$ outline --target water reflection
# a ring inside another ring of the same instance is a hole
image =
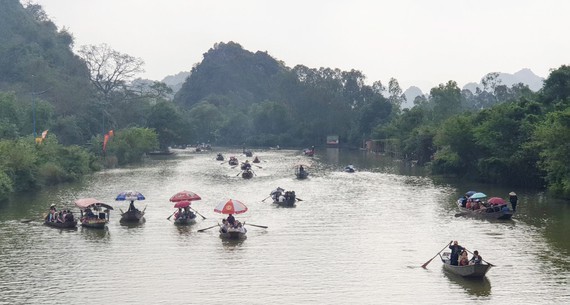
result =
[[[99,241],[107,243],[110,239],[110,235],[111,235],[107,226],[106,225],[103,229],[99,229],[87,228],[81,227],[79,230],[82,236],[87,240],[95,241]]]
[[[442,269],[443,274],[444,273],[450,284],[459,286],[459,287],[463,288],[468,295],[479,297],[487,297],[491,295],[491,284],[490,280],[486,276],[482,278],[466,278],[453,274],[449,273]]]

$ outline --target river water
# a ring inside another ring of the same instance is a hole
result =
[[[107,170],[94,174],[80,183],[41,190],[37,194],[22,195],[0,205],[0,304],[289,304],[554,304],[570,304],[570,204],[555,200],[535,191],[516,190],[519,196],[518,212],[512,221],[490,221],[454,216],[458,212],[453,202],[465,191],[475,189],[493,196],[506,197],[510,189],[428,178],[400,163],[364,153],[327,149],[308,159],[297,150],[253,151],[263,162],[253,167],[256,175],[251,181],[238,178],[239,170],[215,159],[215,153],[198,153],[188,150],[178,150],[175,156],[149,159],[137,167]],[[75,210],[73,200],[84,197],[95,197],[114,206],[107,230],[85,229],[63,230],[46,227],[39,220],[52,203]],[[434,258],[425,270],[420,267],[451,241],[455,240],[472,251],[477,249],[485,260],[495,265],[483,280],[466,280],[444,273],[440,259]],[[220,239],[215,228],[198,234],[198,229],[215,225],[223,216],[212,211],[216,203],[231,198],[243,201],[250,209],[236,218],[247,223],[268,226],[268,230],[248,225],[248,238],[238,242],[227,242]],[[189,227],[178,227],[166,218],[174,211],[168,198],[182,189],[198,193],[203,199],[191,205],[206,218]],[[128,227],[119,224],[119,208],[126,210],[128,203],[113,201],[118,192],[132,189],[139,190],[147,199],[136,203],[139,208],[146,208],[146,223]],[[295,191],[301,201],[293,208],[280,208],[264,200],[276,186]],[[307,163],[312,176],[305,180],[295,180],[293,165]],[[353,174],[341,172],[342,167],[352,162],[359,171]],[[243,160],[239,150],[220,150],[227,157],[232,154]],[[36,219],[28,224],[22,219]]]

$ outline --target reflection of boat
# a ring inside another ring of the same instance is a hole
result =
[[[109,212],[114,209],[110,206],[96,199],[92,198],[83,198],[75,201],[75,205],[80,209],[81,213],[80,222],[81,220],[81,225],[85,227],[101,229],[105,227],[109,220]]]
[[[463,288],[469,295],[473,295],[479,297],[489,296],[491,293],[491,284],[489,280],[486,276],[479,278],[468,278],[464,277],[448,272],[444,272],[445,276],[453,283],[457,284]]]
[[[510,220],[514,213],[506,204],[498,205],[489,205],[489,207],[485,207],[475,210],[470,209],[462,206],[462,198],[457,200],[457,205],[462,214],[471,216],[491,219],[506,220]]]
[[[458,266],[450,264],[450,253],[445,251],[441,257],[443,263],[443,267],[446,271],[451,273],[462,277],[475,278],[480,278],[484,277],[487,272],[491,267],[491,265],[483,263],[479,264],[472,264],[464,266]]]

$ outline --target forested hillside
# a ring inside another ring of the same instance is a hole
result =
[[[323,145],[327,135],[339,135],[342,145],[356,148],[365,140],[373,140],[395,157],[416,162],[437,174],[452,175],[492,183],[545,187],[562,197],[570,197],[570,150],[567,145],[570,132],[570,67],[562,66],[553,70],[537,94],[523,84],[503,85],[494,74],[488,74],[481,81],[482,90],[461,90],[453,79],[431,89],[428,95],[415,98],[410,109],[400,109],[406,98],[396,79],[392,78],[387,84],[367,79],[362,72],[355,70],[345,71],[326,67],[312,68],[301,65],[290,67],[266,53],[246,51],[237,42],[219,42],[207,51],[200,63],[181,63],[180,71],[193,67],[190,75],[172,101],[172,91],[165,83],[133,81],[145,67],[142,59],[116,51],[106,44],[83,46],[73,53],[73,38],[68,30],[58,30],[39,5],[22,6],[18,0],[0,0],[0,153],[7,157],[0,164],[0,195],[14,189],[21,190],[43,184],[73,179],[99,163],[108,166],[139,161],[144,152],[157,148],[166,149],[171,145],[209,142],[214,145],[291,146]],[[49,129],[48,140],[54,142],[49,150],[34,145],[33,132],[40,134]],[[76,163],[65,163],[62,155],[72,155]],[[62,145],[77,144],[84,148],[68,148]],[[24,148],[30,155],[16,153]],[[87,158],[83,153],[85,148],[91,152]]]

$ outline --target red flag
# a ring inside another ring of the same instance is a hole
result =
[[[104,137],[103,148],[103,152],[107,151],[106,150],[106,146],[109,139],[109,135],[107,134],[105,134]]]
[[[42,140],[46,138],[47,136],[48,130],[46,130],[42,132]]]

